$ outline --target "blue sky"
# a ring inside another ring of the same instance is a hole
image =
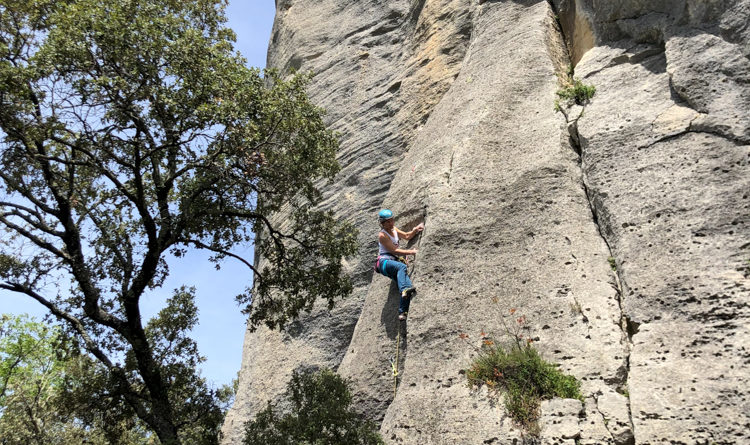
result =
[[[229,20],[229,25],[237,34],[236,49],[246,57],[250,66],[264,67],[266,62],[266,56],[275,10],[275,0],[231,0],[227,9],[227,16]]]
[[[240,367],[243,340],[245,329],[245,319],[234,300],[234,296],[245,288],[251,280],[248,270],[236,262],[229,260],[222,264],[221,270],[217,271],[212,263],[207,261],[208,255],[198,252],[192,252],[186,257],[170,263],[170,277],[159,291],[144,297],[142,304],[144,315],[149,316],[158,312],[166,298],[172,294],[172,290],[181,286],[194,286],[196,290],[200,324],[193,332],[193,337],[197,340],[200,352],[207,360],[201,366],[203,375],[216,385],[228,384],[235,378]],[[227,10],[229,25],[237,34],[236,49],[244,55],[250,66],[264,67],[275,9],[275,0],[231,0]],[[5,291],[0,291],[0,312],[19,314],[26,313],[40,319],[45,315],[44,308],[29,298]],[[252,252],[244,253],[252,259]]]

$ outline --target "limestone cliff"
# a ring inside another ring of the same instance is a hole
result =
[[[458,334],[502,331],[501,317],[512,308],[529,319],[528,333],[546,358],[581,380],[586,403],[559,399],[543,405],[542,442],[571,444],[742,443],[750,441],[749,354],[746,347],[750,338],[750,172],[750,0],[599,1],[317,0],[278,0],[268,66],[314,71],[311,97],[328,111],[328,123],[342,135],[341,172],[334,186],[328,187],[326,205],[359,226],[361,253],[346,265],[355,280],[355,293],[330,313],[320,308],[282,333],[262,330],[246,336],[239,394],[224,427],[225,443],[241,443],[242,423],[280,394],[294,369],[327,365],[351,380],[359,410],[379,422],[386,443],[423,444],[519,443],[523,435],[486,393],[469,390],[462,374],[474,353]],[[400,229],[424,222],[426,231],[412,242],[419,250],[411,275],[419,290],[406,324],[396,322],[397,294],[386,278],[372,273],[378,212],[382,206],[394,209]],[[597,86],[591,103],[556,112],[553,107],[559,77],[571,68],[586,83]],[[402,369],[395,399],[390,364],[400,334]]]

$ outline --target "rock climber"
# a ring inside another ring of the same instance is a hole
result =
[[[399,259],[399,256],[412,255],[417,253],[416,249],[407,250],[399,248],[399,239],[409,240],[424,230],[424,225],[420,224],[408,232],[403,232],[394,226],[394,217],[391,210],[384,209],[379,212],[378,217],[381,226],[381,230],[378,235],[379,252],[375,268],[378,272],[392,279],[397,283],[401,297],[398,311],[400,320],[406,320],[410,301],[416,291],[407,273],[407,264]]]

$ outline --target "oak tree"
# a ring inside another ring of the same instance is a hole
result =
[[[243,441],[245,445],[263,444],[268,445],[384,445],[375,423],[364,418],[351,407],[352,397],[348,382],[327,368],[317,371],[295,371],[287,386],[287,390],[282,400],[276,404],[268,403],[267,407],[245,424],[245,434]]]
[[[325,127],[321,110],[310,102],[304,90],[308,77],[249,68],[233,48],[234,34],[225,24],[225,0],[4,0],[0,5],[0,225],[4,230],[0,244],[0,289],[25,294],[45,307],[105,370],[97,383],[154,431],[163,444],[215,442],[222,413],[215,393],[195,370],[200,357],[189,332],[198,320],[191,289],[178,289],[158,316],[144,323],[140,303],[144,296],[160,287],[169,273],[169,263],[193,248],[209,250],[215,263],[229,258],[246,265],[248,289],[237,298],[249,316],[250,326],[280,327],[322,299],[329,306],[352,291],[341,260],[355,251],[355,232],[321,207],[320,181],[331,180],[337,172],[337,136]],[[240,255],[252,244],[261,262]]]

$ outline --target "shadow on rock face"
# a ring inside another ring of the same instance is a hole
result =
[[[397,285],[393,280],[389,289],[388,297],[382,308],[381,317],[381,323],[385,328],[387,337],[393,340],[397,337],[399,326],[401,323],[398,319],[398,308],[400,301],[400,293]]]

